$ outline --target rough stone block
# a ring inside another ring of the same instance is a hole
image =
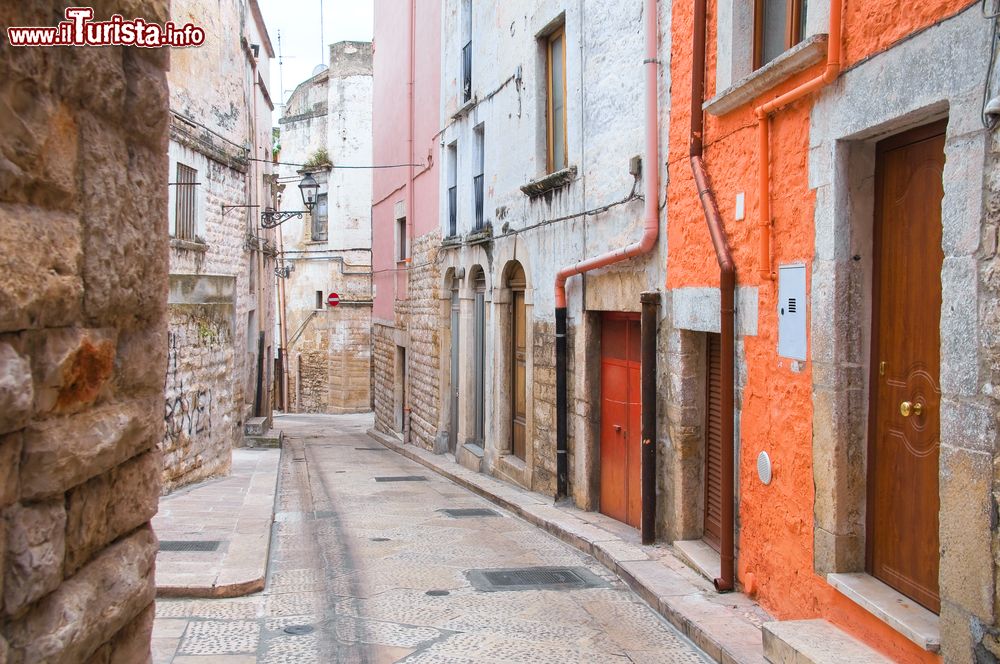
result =
[[[109,644],[109,652],[108,664],[140,664],[151,660],[150,641],[155,615],[155,606],[151,603],[143,612],[117,634]]]
[[[5,252],[0,260],[0,332],[69,325],[79,318],[83,284],[78,268],[81,259],[80,232],[79,224],[75,216],[22,205],[0,204],[0,246],[18,247],[16,251]]]
[[[75,412],[93,404],[104,391],[113,373],[115,361],[114,330],[88,330],[77,328],[64,328],[29,335],[35,384],[35,412],[45,413],[53,410],[63,413]]]
[[[941,547],[940,584],[942,597],[991,623],[993,618],[994,581],[991,530],[992,497],[991,492],[993,469],[991,455],[954,448],[942,444],[940,453],[941,477],[941,527]]]
[[[161,398],[153,397],[108,405],[77,415],[35,423],[25,430],[21,477],[21,499],[35,500],[61,493],[89,479],[105,472],[114,466],[155,445],[163,407]]]
[[[19,478],[18,474],[20,458],[22,447],[22,433],[16,433],[5,436],[0,436],[0,510],[14,503],[17,499],[19,487]]]
[[[103,644],[110,640],[145,610],[155,598],[153,571],[156,552],[156,539],[150,528],[144,528],[107,549],[76,574],[36,605],[19,621],[10,625],[7,634],[15,661],[36,662],[84,662]]]
[[[4,594],[3,605],[7,615],[17,614],[31,603],[59,587],[63,577],[66,514],[62,499],[28,506],[15,505],[4,512],[7,534],[7,547],[5,557],[3,590]]]
[[[8,342],[0,342],[0,433],[19,429],[26,425],[32,414],[33,387],[31,379],[30,361]]]
[[[106,474],[93,479],[74,489],[68,494],[66,534],[66,573],[72,574],[103,546],[150,520],[156,514],[160,488],[161,457],[158,452],[152,451],[131,460]]]

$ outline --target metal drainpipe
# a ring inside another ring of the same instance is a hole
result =
[[[641,299],[641,441],[641,540],[643,544],[652,544],[655,538],[656,490],[656,374],[657,324],[660,295],[659,291],[642,292]]]
[[[556,352],[556,424],[557,432],[556,449],[557,477],[556,500],[566,497],[568,492],[568,463],[567,430],[568,391],[566,371],[566,319],[567,313],[566,280],[572,276],[603,267],[650,252],[657,243],[659,227],[658,98],[657,80],[658,72],[657,47],[658,43],[657,0],[644,0],[645,42],[645,152],[643,170],[645,203],[643,235],[638,242],[565,266],[558,271],[555,282]]]
[[[706,0],[694,0],[694,28],[692,70],[691,103],[690,162],[720,270],[721,392],[721,456],[722,504],[721,508],[720,577],[713,581],[718,591],[728,591],[734,589],[734,501],[734,456],[735,452],[734,429],[734,385],[735,341],[734,321],[735,307],[735,264],[731,254],[720,213],[703,162],[703,139],[704,117],[702,105],[704,96],[706,33],[707,25]]]

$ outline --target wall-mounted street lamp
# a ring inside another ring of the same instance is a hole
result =
[[[276,227],[285,221],[294,217],[301,218],[306,212],[311,212],[316,203],[319,185],[311,174],[307,173],[298,186],[299,187],[306,210],[292,211],[277,211],[269,207],[261,212],[261,224],[263,228],[267,229]]]

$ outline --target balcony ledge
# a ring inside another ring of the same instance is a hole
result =
[[[531,181],[520,187],[522,192],[531,198],[535,198],[554,190],[566,186],[575,180],[577,175],[577,170],[576,166],[569,166],[569,167],[543,176]]]
[[[190,240],[174,238],[170,238],[170,247],[174,249],[191,251],[203,253],[207,252],[208,248],[208,244],[202,240]]]
[[[744,77],[728,88],[703,104],[703,110],[716,116],[724,115],[754,100],[789,77],[801,72],[824,60],[827,54],[828,34],[820,34],[812,36],[786,51],[766,65]]]

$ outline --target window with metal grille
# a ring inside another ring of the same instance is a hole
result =
[[[325,193],[318,195],[312,215],[312,220],[311,239],[314,241],[324,241],[328,239],[328,195]]]
[[[475,128],[476,168],[473,179],[474,207],[474,230],[481,230],[484,226],[484,126],[481,124]]]
[[[457,141],[448,146],[448,237],[453,237],[457,235],[457,172],[458,150]]]
[[[464,0],[462,8],[463,20],[463,29],[464,45],[462,49],[462,99],[463,103],[468,102],[472,96],[472,5],[471,0]]]
[[[174,237],[179,239],[194,240],[196,236],[196,225],[197,217],[196,194],[197,170],[181,163],[177,163],[175,191],[175,222]]]

